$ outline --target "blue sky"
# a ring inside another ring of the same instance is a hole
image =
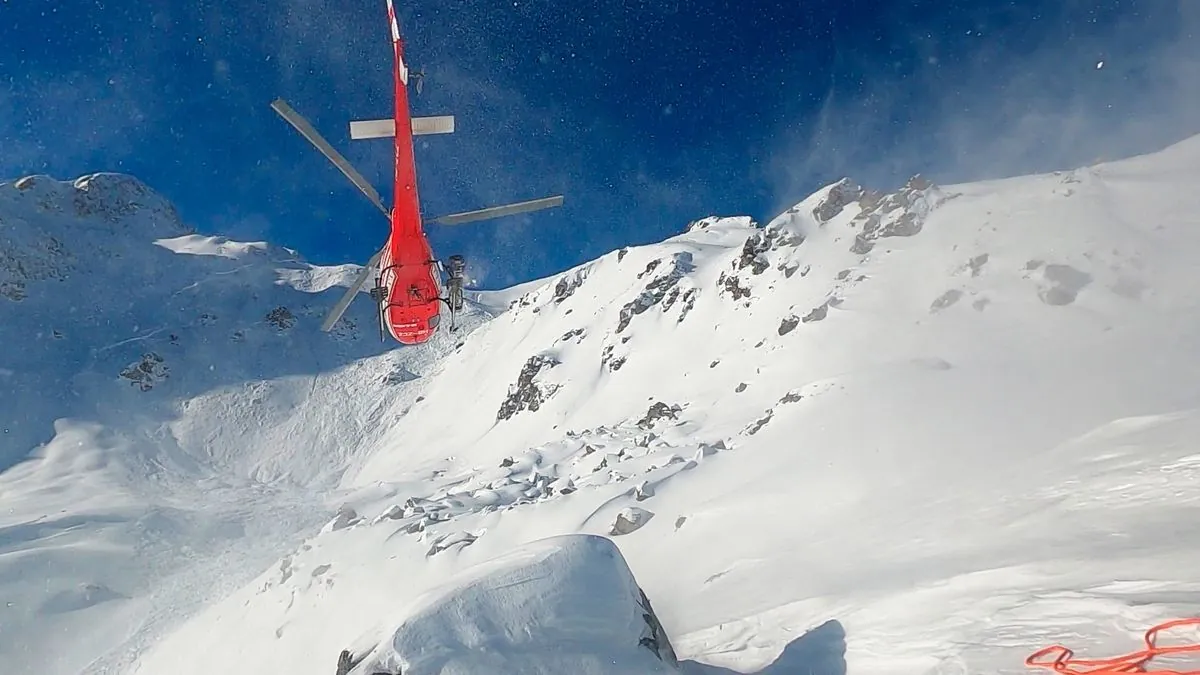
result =
[[[556,211],[430,231],[438,255],[464,252],[481,286],[494,288],[554,273],[622,246],[660,240],[704,215],[750,215],[763,221],[844,174],[885,190],[920,172],[947,183],[1058,168],[1152,150],[1200,131],[1200,3],[1194,0],[900,1],[883,0],[731,1],[397,0],[412,66],[428,73],[414,113],[457,115],[456,134],[422,138],[417,150],[420,188],[428,216],[562,192],[568,205]],[[0,0],[0,178],[44,172],[64,179],[99,170],[131,172],[171,199],[199,231],[287,245],[317,263],[363,262],[384,239],[387,223],[347,181],[268,107],[280,95],[313,122],[388,198],[391,155],[387,141],[348,141],[347,122],[390,115],[390,53],[384,0],[143,1],[133,0]]]

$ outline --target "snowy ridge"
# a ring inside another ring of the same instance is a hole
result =
[[[88,653],[130,673],[333,672],[342,650],[390,635],[403,643],[414,602],[443,617],[456,587],[424,595],[458,574],[543,538],[573,533],[610,536],[651,602],[685,673],[1025,673],[1024,656],[1054,641],[1095,654],[1129,652],[1146,626],[1183,614],[1200,589],[1198,541],[1186,526],[1200,511],[1192,438],[1200,421],[1200,310],[1194,295],[1200,138],[1151,155],[1060,173],[941,187],[916,177],[894,193],[876,193],[847,180],[828,186],[763,226],[744,218],[704,218],[663,243],[621,250],[521,289],[472,295],[478,311],[467,332],[425,349],[368,353],[372,326],[359,318],[365,338],[318,341],[312,319],[295,323],[286,353],[276,344],[242,366],[245,380],[168,394],[162,384],[145,393],[187,408],[120,427],[108,417],[83,437],[76,422],[60,422],[61,464],[69,443],[104,449],[105,461],[140,455],[161,468],[112,485],[123,473],[99,466],[89,492],[117,522],[144,507],[144,485],[169,477],[207,475],[239,510],[192,507],[198,521],[259,528],[221,534],[231,551],[270,531],[260,553],[213,563],[212,572],[237,577],[166,617],[172,629],[100,638]],[[281,258],[263,266],[265,279],[212,302],[245,303],[248,294],[327,288],[328,271]],[[46,463],[24,463],[0,476],[22,499],[11,526],[26,527],[43,508]],[[98,577],[119,598],[62,614],[72,620],[116,616],[154,593],[133,587],[116,566]],[[188,241],[240,257],[206,256],[207,264],[236,265],[261,254],[234,245]],[[26,658],[42,672],[80,672],[80,666]],[[303,352],[312,350],[304,373],[273,364]],[[29,636],[45,625],[45,613],[22,617]],[[128,448],[129,429],[154,430]],[[93,510],[84,512],[85,532],[97,532]],[[13,549],[30,550],[37,538],[24,536]]]

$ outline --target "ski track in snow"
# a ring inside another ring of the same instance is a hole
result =
[[[1200,391],[1200,304],[1193,298],[1200,137],[1151,155],[1062,173],[939,187],[917,179],[887,195],[845,181],[829,186],[761,228],[745,218],[707,218],[666,242],[618,251],[549,279],[496,293],[474,293],[466,328],[418,350],[380,346],[368,303],[359,301],[329,336],[314,327],[354,267],[316,268],[286,250],[191,235],[162,200],[131,179],[103,174],[69,184],[38,178],[0,186],[0,306],[15,320],[0,323],[0,341],[19,346],[0,363],[0,400],[15,400],[0,453],[0,593],[0,659],[21,674],[95,673],[332,672],[341,649],[400,620],[423,592],[458,572],[543,537],[583,532],[611,537],[649,598],[688,674],[1025,673],[1024,657],[1057,642],[1089,656],[1136,650],[1141,632],[1162,620],[1192,614],[1200,591],[1200,543],[1189,526],[1200,512]],[[100,277],[132,290],[105,307],[71,311],[62,289]],[[33,384],[43,398],[15,397]],[[122,255],[119,266],[90,250]]]

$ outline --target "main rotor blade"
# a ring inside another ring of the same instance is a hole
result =
[[[372,270],[377,266],[384,249],[380,249],[368,262],[347,291],[327,315],[321,326],[322,332],[328,332],[344,313],[354,298],[368,279]]]
[[[282,117],[294,127],[337,167],[385,216],[390,218],[390,214],[383,204],[379,194],[371,184],[334,148],[315,130],[308,121],[288,105],[281,97],[272,102],[271,107]]]
[[[559,206],[563,204],[563,195],[554,196],[505,205],[490,207],[478,210],[446,215],[431,220],[428,222],[445,225],[454,225],[488,219]]]

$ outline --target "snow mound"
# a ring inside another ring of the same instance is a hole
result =
[[[338,674],[371,675],[382,673],[412,675],[490,675],[494,673],[521,673],[525,675],[629,675],[676,672],[677,660],[663,628],[617,547],[606,538],[590,535],[570,535],[539,540],[467,570],[415,600],[401,623],[382,641],[373,633],[342,654]]]

